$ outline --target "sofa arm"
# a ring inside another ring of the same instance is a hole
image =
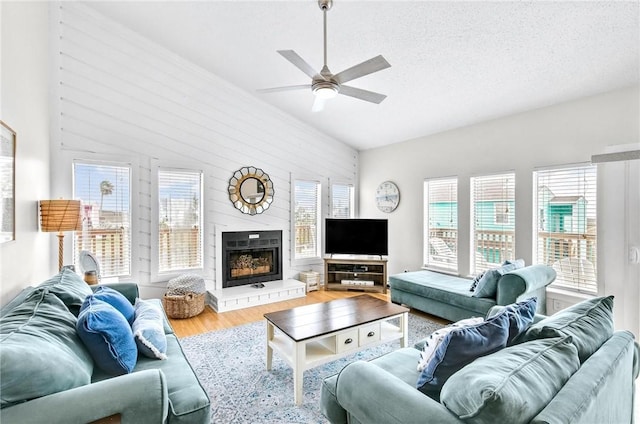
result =
[[[122,424],[156,424],[165,422],[168,412],[168,393],[164,375],[160,369],[141,371],[109,379],[46,396],[5,408],[0,411],[0,421],[4,424],[45,423],[52,424],[87,423],[120,413]]]
[[[498,305],[507,305],[534,296],[538,297],[538,308],[537,312],[544,314],[546,311],[546,287],[554,281],[556,277],[556,273],[553,268],[545,265],[532,265],[527,267],[522,268],[506,273],[498,280],[496,301]]]
[[[100,287],[108,287],[118,291],[122,294],[133,304],[135,304],[135,299],[139,296],[139,292],[137,283],[129,282],[123,282],[119,283],[109,283],[93,285],[91,287],[94,292]]]
[[[371,424],[389,424],[394,423],[401,424],[422,423],[429,422],[445,424],[450,423],[461,424],[462,422],[441,404],[433,400],[412,386],[379,367],[369,362],[357,361],[346,366],[339,374],[336,389],[336,397],[342,407],[359,422]]]

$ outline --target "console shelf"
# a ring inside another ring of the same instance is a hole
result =
[[[324,264],[325,275],[324,283],[325,290],[356,290],[361,291],[387,293],[387,259],[350,259],[324,258]]]

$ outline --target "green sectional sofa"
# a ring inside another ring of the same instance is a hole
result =
[[[163,313],[158,314],[157,332],[166,334],[166,359],[161,360],[139,355],[132,372],[117,376],[109,375],[98,367],[76,330],[77,317],[84,298],[101,286],[88,286],[71,270],[64,271],[36,287],[28,287],[0,310],[0,394],[1,401],[0,420],[3,424],[46,423],[86,423],[118,415],[121,423],[141,424],[178,423],[210,423],[210,401],[185,356],[177,338]],[[136,283],[117,283],[106,285],[118,291],[133,305],[139,295]],[[163,308],[159,299],[155,299],[159,307]]]
[[[444,381],[438,396],[427,395],[417,388],[420,373],[417,369],[424,340],[413,347],[402,348],[368,362],[358,361],[348,364],[340,373],[323,380],[320,404],[322,412],[332,424],[410,424],[415,423],[464,424],[530,423],[537,424],[627,424],[633,422],[634,382],[638,375],[638,345],[629,331],[614,331],[612,317],[613,297],[591,299],[548,317],[536,315],[538,321],[526,328],[511,342],[501,349],[466,362]],[[445,364],[448,355],[460,355],[460,350],[451,351],[447,345],[448,352],[438,364]],[[484,323],[500,313],[500,306],[491,310]],[[471,349],[472,341],[464,351]]]
[[[495,289],[490,291],[489,297],[476,297],[470,289],[473,280],[447,274],[425,270],[397,274],[389,277],[390,295],[392,303],[402,304],[451,321],[455,321],[476,316],[484,316],[493,306],[510,304],[534,296],[538,299],[538,313],[546,314],[546,287],[555,280],[556,274],[552,267],[541,265],[532,265],[507,272],[496,278],[497,283]]]

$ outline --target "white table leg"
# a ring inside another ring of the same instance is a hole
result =
[[[400,321],[401,326],[402,330],[402,338],[400,342],[402,348],[407,347],[408,345],[408,313],[406,312],[402,314]]]
[[[266,370],[271,370],[272,364],[273,349],[270,345],[270,341],[273,340],[274,334],[274,327],[272,323],[267,320],[266,323],[267,326],[266,331],[267,338],[266,343]]]
[[[301,405],[303,401],[303,374],[305,367],[305,360],[306,346],[304,342],[295,343],[294,349],[293,368],[294,390],[294,400],[296,405]]]

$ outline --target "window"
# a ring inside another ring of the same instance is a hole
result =
[[[300,180],[294,180],[294,231],[295,235],[294,254],[294,259],[320,258],[320,183],[316,181]]]
[[[158,197],[159,201],[158,210],[158,273],[184,270],[203,269],[202,256],[202,236],[203,232],[202,219],[202,173],[172,170],[158,170]]]
[[[476,273],[502,264],[506,260],[513,260],[515,248],[515,177],[513,173],[477,177],[471,178],[472,214],[472,241],[473,245],[472,258],[472,265]]]
[[[354,218],[354,189],[352,184],[332,184],[331,189],[331,218]]]
[[[597,167],[593,165],[580,165],[576,166],[534,171],[534,186],[536,190],[535,213],[536,230],[535,234],[536,248],[536,262],[553,266],[558,276],[552,285],[592,294],[597,293],[596,270],[596,209]]]
[[[457,209],[457,178],[425,180],[424,185],[425,213],[424,220],[424,245],[423,249],[425,266],[444,268],[457,271],[458,232]]]
[[[75,233],[74,246],[74,252],[75,264],[79,263],[80,252],[84,250],[91,252],[99,262],[102,277],[119,276],[129,276],[131,272],[131,219],[130,196],[130,167],[75,162],[73,172],[74,199],[81,201],[83,224],[83,230]]]

